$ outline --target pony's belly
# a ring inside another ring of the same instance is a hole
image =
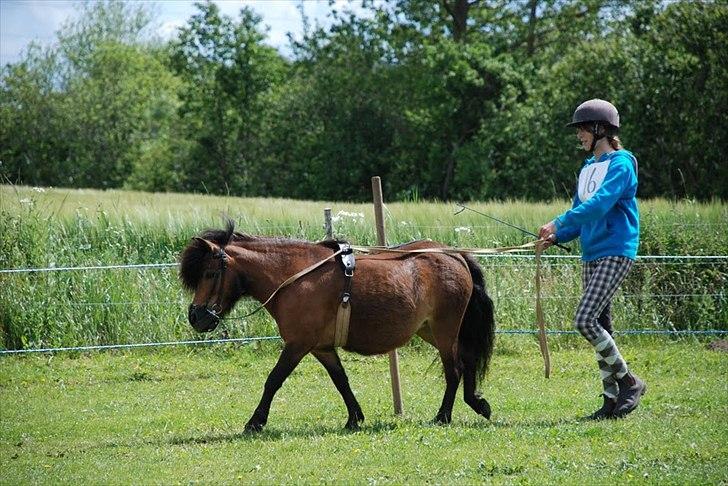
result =
[[[348,340],[345,350],[364,355],[373,355],[384,354],[396,348],[403,346],[408,343],[413,336],[419,329],[424,319],[405,321],[399,319],[385,322],[373,320],[365,324],[353,322],[350,325]]]

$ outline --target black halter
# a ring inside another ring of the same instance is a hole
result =
[[[204,304],[200,305],[190,304],[188,312],[191,322],[193,314],[198,319],[202,320],[203,325],[216,327],[220,319],[219,314],[222,309],[220,301],[220,295],[210,306],[210,302],[214,296],[220,292],[223,284],[225,272],[227,268],[227,263],[228,257],[223,248],[219,248],[213,255],[213,258],[220,260],[219,268],[214,272],[215,283]]]

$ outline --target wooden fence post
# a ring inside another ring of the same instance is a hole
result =
[[[332,223],[331,208],[325,208],[324,211],[325,225],[324,223],[325,235],[325,239],[333,239],[333,228]]]
[[[377,235],[377,242],[378,246],[386,246],[386,242],[383,212],[383,200],[381,184],[381,180],[379,176],[374,176],[372,180],[373,201]],[[402,415],[403,411],[400,383],[398,354],[396,348],[389,353],[389,363],[395,415]]]

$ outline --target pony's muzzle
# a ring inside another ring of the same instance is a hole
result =
[[[201,306],[190,304],[188,312],[188,319],[192,327],[198,332],[209,332],[215,329],[219,323],[220,319],[218,315],[211,310],[206,306]]]

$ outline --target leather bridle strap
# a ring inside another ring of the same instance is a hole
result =
[[[344,267],[344,287],[336,316],[334,338],[334,347],[342,347],[347,344],[351,311],[351,295],[352,283],[355,266],[355,261],[352,247],[347,243],[339,243],[342,254],[342,263]]]
[[[224,278],[224,275],[227,268],[227,261],[228,257],[223,248],[221,248],[214,254],[213,258],[220,259],[220,267],[217,271],[215,284],[204,305],[206,308],[211,310],[215,313],[219,312],[220,305],[219,301],[215,302],[212,307],[209,306],[210,300],[215,295],[221,290]]]

